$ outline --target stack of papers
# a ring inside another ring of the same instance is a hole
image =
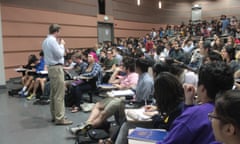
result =
[[[44,75],[48,74],[48,71],[40,71],[37,73]]]
[[[107,95],[111,97],[126,96],[134,96],[135,94],[132,90],[128,89],[129,90],[114,90],[110,92],[107,92]]]
[[[115,89],[116,87],[111,84],[101,84],[97,86],[101,88],[104,89]]]
[[[127,118],[128,121],[151,121],[151,116],[146,115],[144,114],[145,110],[144,108],[140,108],[138,109],[126,109],[125,111]]]
[[[18,72],[23,72],[27,70],[24,68],[16,68],[15,71]]]

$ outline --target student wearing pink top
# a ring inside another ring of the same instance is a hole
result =
[[[135,71],[134,62],[133,60],[128,60],[128,59],[123,63],[125,63],[124,65],[117,68],[116,69],[114,73],[112,75],[109,81],[110,84],[112,84],[119,89],[125,89],[134,88],[137,84],[139,75],[138,77],[138,75]],[[120,72],[126,73],[126,75],[124,76],[119,75]]]

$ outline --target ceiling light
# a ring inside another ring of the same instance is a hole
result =
[[[141,5],[141,1],[139,0],[137,0],[137,5],[140,6]]]
[[[159,0],[158,4],[158,8],[161,9],[162,7],[162,2],[163,1]]]

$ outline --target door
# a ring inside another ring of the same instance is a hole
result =
[[[109,41],[113,42],[114,38],[113,29],[113,24],[111,23],[98,23],[98,42],[104,43],[103,42]]]

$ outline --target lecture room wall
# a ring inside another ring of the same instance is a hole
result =
[[[97,0],[14,0],[2,0],[1,10],[2,18],[3,42],[3,46],[5,67],[6,79],[21,75],[14,72],[14,68],[15,68],[26,63],[28,54],[37,54],[41,48],[41,41],[45,38],[49,24],[54,23],[60,23],[63,29],[61,35],[66,41],[66,47],[71,48],[84,48],[93,47],[95,43],[97,43],[97,21],[103,21],[103,17],[98,15],[98,5]],[[231,15],[237,15],[237,0],[213,0],[209,1],[201,0],[191,0],[190,2],[187,0],[163,0],[163,9],[158,9],[157,4],[158,0],[141,0],[142,2],[140,6],[136,6],[136,0],[106,0],[106,13],[110,18],[110,22],[114,23],[114,33],[115,37],[126,37],[131,36],[136,37],[143,36],[153,28],[158,28],[167,24],[178,24],[182,21],[188,21],[191,15],[191,8],[193,3],[200,3],[203,7],[203,18],[211,19],[209,17],[219,16],[219,10],[221,7],[221,12]]]

